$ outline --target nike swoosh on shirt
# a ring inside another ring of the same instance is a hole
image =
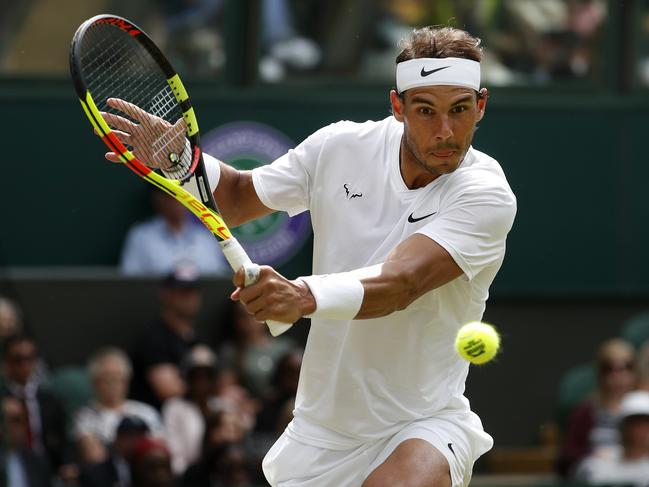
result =
[[[425,77],[430,75],[441,70],[449,68],[451,66],[444,66],[446,67],[442,67],[434,69],[427,71],[423,66],[420,73],[421,77]]]
[[[448,447],[454,456],[457,458],[452,446],[452,443],[448,443]]]
[[[412,213],[409,215],[408,220],[409,223],[414,223],[420,221],[433,215],[437,213],[438,212],[434,212],[420,217],[414,217]]]

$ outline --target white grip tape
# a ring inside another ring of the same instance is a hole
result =
[[[245,251],[238,241],[233,237],[219,243],[220,245],[225,257],[232,269],[236,272],[242,267],[253,264]]]
[[[244,286],[246,287],[253,284],[258,280],[260,273],[260,267],[252,262],[243,248],[235,238],[231,238],[227,240],[220,242],[221,247],[227,261],[235,272],[243,266],[245,275]],[[287,331],[293,325],[270,320],[266,322],[273,337],[277,336]]]

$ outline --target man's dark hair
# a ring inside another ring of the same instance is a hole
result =
[[[447,26],[428,26],[413,30],[409,38],[402,39],[400,43],[401,51],[396,59],[396,64],[416,58],[441,58],[454,57],[468,59],[480,62],[482,57],[481,39],[473,36],[466,31]]]

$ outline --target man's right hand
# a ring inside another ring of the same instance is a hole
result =
[[[128,118],[113,113],[101,112],[103,117],[119,140],[124,144],[132,147],[133,154],[146,165],[154,169],[158,168],[172,172],[177,161],[173,161],[170,155],[174,154],[181,156],[185,147],[186,124],[182,116],[173,125],[164,119],[148,112],[129,102],[115,98],[109,98],[106,103],[110,107],[128,116]],[[122,162],[114,152],[109,152],[104,155],[110,162]]]

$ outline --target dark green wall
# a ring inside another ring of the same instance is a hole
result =
[[[494,92],[486,116],[477,133],[474,145],[500,160],[519,199],[519,213],[508,243],[508,258],[492,290],[497,295],[611,295],[646,294],[649,290],[647,249],[649,245],[649,209],[648,199],[649,163],[645,148],[649,132],[649,96],[605,97],[595,93],[511,94]],[[115,265],[124,233],[133,221],[144,217],[150,212],[144,185],[124,168],[113,167],[102,159],[103,145],[94,137],[68,82],[0,82],[0,129],[3,151],[1,207],[0,266]],[[302,86],[226,91],[214,86],[189,83],[203,133],[229,121],[250,120],[271,124],[297,142],[323,125],[340,119],[365,120],[388,115],[387,87]],[[293,275],[309,269],[308,247],[282,271]]]

